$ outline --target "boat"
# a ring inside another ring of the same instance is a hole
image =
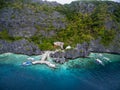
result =
[[[104,65],[104,64],[101,60],[97,58],[96,60],[99,64]]]
[[[30,58],[26,58],[29,60],[34,61],[34,58],[28,57]]]
[[[105,57],[102,59],[109,61],[110,63],[110,59],[106,57]]]
[[[22,63],[23,66],[27,66],[32,65],[32,62],[31,61],[27,61]]]

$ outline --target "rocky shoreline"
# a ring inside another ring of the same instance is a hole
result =
[[[12,42],[3,40],[0,40],[0,54],[5,53],[11,52],[12,53],[20,54],[33,55],[40,55],[41,53],[41,51],[35,44],[28,41],[24,39],[16,41]]]
[[[85,24],[85,25],[81,22],[82,18],[80,21],[81,24],[79,28],[86,28],[82,30],[82,31],[77,28],[75,28],[76,32],[81,33],[81,34],[76,36],[80,37],[76,39],[78,41],[74,42],[75,37],[70,39],[72,39],[70,42],[74,43],[83,41],[82,42],[84,43],[79,44],[79,43],[74,47],[70,49],[61,50],[56,52],[55,53],[50,55],[54,60],[55,62],[62,63],[70,59],[73,59],[81,57],[86,57],[91,53],[89,52],[108,53],[113,53],[120,54],[120,27],[119,29],[120,23],[119,25],[120,21],[117,17],[120,15],[119,13],[115,13],[119,11],[119,3],[110,2],[102,3],[106,5],[105,6],[107,5],[108,9],[104,11],[103,7],[97,7],[102,5],[103,4],[99,2],[98,3],[90,2],[73,2],[66,7],[66,5],[61,5],[55,2],[51,2],[39,0],[30,0],[29,4],[27,0],[22,0],[23,2],[19,2],[20,0],[12,0],[14,1],[10,1],[10,5],[2,7],[0,10],[0,54],[5,53],[11,52],[12,53],[30,55],[28,56],[35,55],[41,55],[46,51],[41,51],[46,49],[49,45],[50,46],[47,50],[51,49],[52,45],[51,43],[58,40],[68,44],[69,45],[69,38],[71,38],[67,36],[71,36],[74,34],[76,35],[77,33],[73,33],[72,30],[74,30],[73,27],[69,26],[69,24],[72,25],[72,22],[67,20],[68,16],[72,15],[73,11],[77,13],[76,14],[72,16],[76,18],[79,19],[77,16],[78,13],[84,14],[82,16],[86,15],[91,14],[91,16],[95,16],[96,18],[92,17],[88,18],[88,17],[84,18]],[[62,34],[66,33],[61,30],[66,30],[68,26],[71,28],[71,32],[70,33],[68,29],[69,34],[64,36],[64,34],[62,37]],[[110,17],[104,15],[103,11],[109,13],[111,16]],[[100,29],[104,29],[106,30],[100,32],[99,28],[100,27],[104,27]],[[87,30],[88,30],[91,34],[87,36],[86,34]],[[99,11],[95,12],[95,9],[98,9],[101,8],[100,13]],[[104,46],[102,40],[108,44],[110,45],[105,45]],[[105,19],[102,22],[103,25],[101,26],[101,18]],[[86,27],[86,25],[90,23],[90,27]],[[74,27],[78,27],[79,25],[76,26],[77,22],[76,22]],[[90,40],[92,41],[89,41],[89,37],[93,37]],[[65,9],[64,13],[63,11],[61,12],[62,8],[64,11],[64,7]],[[105,16],[103,17],[105,18],[101,17],[99,20],[99,16]],[[83,37],[78,36],[83,35]],[[86,40],[84,37],[87,37]],[[113,16],[115,17],[117,18],[113,18]],[[94,21],[91,19],[95,19]],[[68,39],[68,40],[64,40],[64,39]],[[69,9],[66,8],[69,7]],[[81,27],[83,25],[85,26]],[[48,39],[51,38],[51,40]],[[115,21],[113,20],[116,19]],[[91,22],[88,21],[90,20]],[[103,33],[106,32],[108,33]],[[101,34],[100,36],[98,35]],[[60,38],[55,38],[58,37]],[[78,40],[81,39],[80,41]],[[84,41],[81,40],[83,39]]]
[[[94,40],[96,41],[91,41],[89,44],[85,42],[86,43],[81,44],[77,44],[75,48],[67,49],[54,52],[56,53],[50,54],[50,57],[54,58],[54,61],[57,63],[61,63],[61,64],[71,59],[73,59],[81,57],[87,57],[90,53],[91,52],[96,52],[100,53],[98,52],[107,53],[115,53],[120,54],[120,49],[118,48],[114,48],[116,47],[115,45],[112,49],[111,47],[113,46],[109,46],[108,48],[105,48],[103,45],[99,44],[98,40]],[[9,42],[4,40],[0,40],[0,54],[5,53],[11,52],[12,53],[20,54],[31,55],[29,56],[34,55],[43,55],[41,54],[45,51],[41,51],[35,44],[24,39],[16,41],[12,42]]]

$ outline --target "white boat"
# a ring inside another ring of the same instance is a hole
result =
[[[33,61],[35,59],[30,57],[26,59]]]
[[[98,55],[102,57],[103,56],[101,53]]]
[[[104,65],[104,64],[101,60],[97,58],[96,61],[102,65]]]
[[[110,59],[106,57],[102,58],[108,61],[110,61]]]

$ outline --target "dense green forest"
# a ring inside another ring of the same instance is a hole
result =
[[[34,3],[24,2],[24,0],[17,0],[12,2],[6,2],[6,0],[2,0],[1,2],[0,0],[0,9],[2,9],[6,7],[10,7],[15,8],[19,10],[23,9],[26,7],[30,8],[36,13],[40,11],[45,11],[46,13],[50,13],[54,11],[57,11],[66,16],[67,17],[62,20],[67,23],[66,28],[64,29],[57,30],[57,32],[54,36],[50,37],[45,37],[38,33],[34,34],[36,35],[24,39],[30,40],[28,41],[33,42],[40,47],[40,49],[44,50],[49,49],[49,50],[53,49],[53,45],[52,45],[54,41],[61,41],[65,43],[65,47],[67,45],[75,46],[78,43],[88,42],[88,43],[92,40],[98,39],[99,38],[101,39],[101,43],[106,46],[110,44],[115,37],[119,29],[120,31],[120,4],[118,3],[113,2],[109,1],[103,1],[97,0],[89,1],[79,1],[73,2],[70,4],[61,5],[55,6],[55,7],[43,4],[44,5],[39,5],[38,3]],[[8,31],[2,30],[4,31],[0,32],[0,39],[5,39],[11,41],[22,39],[24,37],[12,37],[6,32]],[[113,26],[108,30],[106,27],[105,21],[106,22],[112,21],[115,25],[115,26]],[[52,30],[50,29],[54,29],[54,28],[50,23],[49,28],[44,29],[46,32]],[[92,11],[86,10],[88,8],[90,4],[93,8]],[[85,4],[87,6],[79,6],[79,2],[81,2]],[[41,27],[37,25],[34,26],[39,30],[41,30]],[[81,11],[78,9],[82,8]],[[42,43],[38,42],[41,41],[42,41]],[[115,28],[116,25],[117,29]],[[14,16],[13,17],[14,19]]]
[[[120,10],[120,5],[115,5],[115,9],[117,9],[113,12],[109,12],[110,5],[113,5],[113,7],[115,3],[107,1],[106,2],[104,1],[105,2],[98,1],[95,1],[91,2],[83,2],[86,3],[92,3],[96,5],[97,5],[92,13],[85,13],[77,12],[74,7],[73,12],[71,9],[69,5],[66,5],[62,7],[62,10],[61,7],[56,8],[61,12],[65,14],[66,14],[69,23],[66,30],[63,30],[57,35],[61,36],[60,39],[64,40],[62,41],[66,40],[67,42],[76,44],[77,43],[81,43],[85,41],[89,42],[90,40],[99,38],[100,37],[102,38],[101,43],[105,44],[103,45],[108,45],[114,38],[116,34],[116,32],[113,26],[110,30],[107,30],[105,26],[105,22],[107,19],[108,18],[109,20],[113,20],[117,24],[119,24],[120,20],[119,21],[120,16],[119,13],[120,15],[119,8]],[[79,2],[75,2],[72,4],[77,3]]]

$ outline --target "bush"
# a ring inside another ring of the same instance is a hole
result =
[[[0,39],[6,40],[9,41],[14,41],[22,39],[21,37],[13,37],[9,35],[6,29],[0,32]]]
[[[41,44],[39,44],[39,48],[42,50],[54,50],[53,44],[52,44],[49,42],[44,42]]]

